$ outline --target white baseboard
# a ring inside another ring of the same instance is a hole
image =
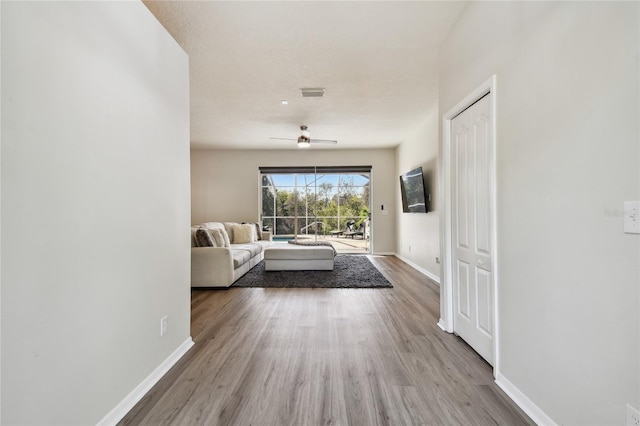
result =
[[[499,372],[496,375],[495,383],[538,425],[551,426],[557,426],[557,423],[555,422],[514,385]]]
[[[115,425],[127,415],[128,413],[146,394],[182,357],[194,344],[193,339],[190,337],[184,342],[129,394],[101,420],[96,424],[101,425]]]
[[[440,285],[440,278],[423,268],[411,261],[397,254],[394,255],[411,266],[415,269],[422,273],[437,284],[438,285]]]
[[[395,256],[395,253],[393,252],[374,252],[376,253],[372,253],[372,255],[377,256]]]
[[[452,331],[449,331],[446,326],[445,322],[441,319],[440,319],[436,325],[444,331],[448,333],[452,333]]]

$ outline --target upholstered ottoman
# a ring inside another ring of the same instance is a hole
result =
[[[333,270],[334,264],[334,249],[329,246],[311,246],[297,245],[282,243],[275,243],[264,249],[264,253],[265,271],[271,271],[294,270]]]

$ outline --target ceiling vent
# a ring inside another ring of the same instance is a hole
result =
[[[301,88],[300,90],[303,98],[306,97],[323,97],[325,92],[325,88]]]

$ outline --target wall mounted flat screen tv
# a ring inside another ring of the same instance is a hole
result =
[[[400,184],[402,200],[403,212],[420,213],[427,213],[427,198],[425,190],[422,167],[418,167],[400,176]]]

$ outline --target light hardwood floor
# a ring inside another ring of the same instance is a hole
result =
[[[439,317],[439,289],[434,283],[397,258],[370,256],[372,261],[395,286],[391,289],[267,289],[233,288],[226,290],[193,290],[192,295],[192,336],[196,344],[122,421],[122,425],[429,425],[522,425],[533,424],[493,382],[491,368],[459,338],[441,331],[436,324]]]

